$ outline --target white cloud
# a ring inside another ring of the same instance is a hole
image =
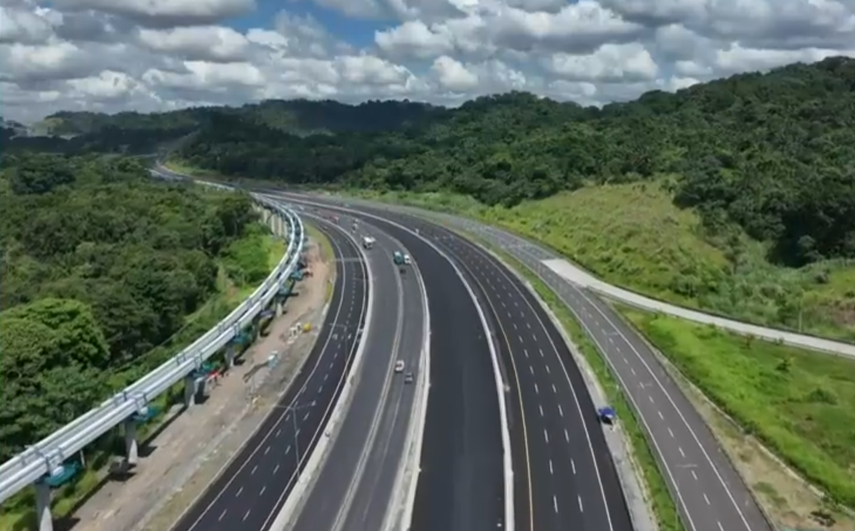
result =
[[[265,98],[334,98],[350,102],[380,98],[425,100],[453,105],[479,95],[510,90],[527,90],[547,96],[591,105],[633,98],[648,90],[675,90],[717,77],[745,71],[764,70],[795,61],[816,61],[832,55],[855,55],[855,3],[851,0],[582,0],[570,4],[565,0],[293,0],[278,14],[245,30],[229,27],[230,20],[256,10],[256,0],[4,0],[0,10],[0,92],[5,117],[29,121],[60,109],[124,110],[167,110],[189,105],[238,104]],[[371,27],[369,35],[351,35],[351,29],[325,27],[320,18],[297,14],[307,1],[359,20],[358,28]]]

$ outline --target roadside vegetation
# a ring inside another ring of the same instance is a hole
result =
[[[739,424],[744,435],[756,438],[802,476],[828,494],[825,501],[806,514],[796,512],[797,500],[786,500],[784,492],[777,493],[784,503],[775,503],[775,489],[785,489],[784,485],[758,482],[752,486],[766,499],[768,507],[782,525],[801,526],[813,524],[827,526],[836,516],[845,518],[850,525],[854,520],[837,511],[839,504],[855,507],[855,447],[852,429],[855,424],[855,360],[812,352],[729,333],[709,326],[692,323],[672,317],[619,306],[620,311],[666,358],[677,370],[728,416]]]
[[[681,209],[673,205],[663,181],[586,187],[572,192],[562,192],[546,199],[526,201],[514,207],[487,206],[462,196],[442,193],[424,194],[397,192],[382,193],[348,190],[349,194],[395,204],[403,204],[462,215],[503,228],[547,245],[607,282],[665,301],[748,322],[855,342],[855,259],[823,260],[797,268],[789,267],[769,261],[767,255],[768,247],[731,226],[731,236],[724,240],[706,227],[701,216],[691,209]],[[736,259],[728,246],[737,246],[740,253]]]
[[[0,455],[3,461],[52,432],[159,365],[220,321],[265,277],[284,253],[284,245],[257,222],[248,197],[193,186],[155,183],[137,160],[94,156],[69,158],[53,155],[26,153],[5,157],[0,180],[0,201],[4,206],[0,229],[2,291],[0,295],[0,367],[4,380],[0,393],[4,406],[0,414]],[[85,451],[86,469],[54,495],[54,517],[63,517],[101,481],[104,468],[121,445],[117,429]],[[3,504],[0,529],[18,531],[35,527],[33,494],[29,489]],[[158,398],[153,405],[162,413],[181,394],[173,390]],[[143,441],[157,423],[156,419],[141,427],[139,435]]]

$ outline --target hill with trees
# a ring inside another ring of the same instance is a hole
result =
[[[691,87],[674,93],[648,92],[635,101],[596,108],[552,101],[522,92],[486,97],[385,131],[345,131],[334,134],[299,136],[262,124],[240,114],[213,111],[208,122],[173,155],[186,166],[201,168],[224,176],[261,178],[291,185],[326,186],[394,193],[396,201],[415,201],[427,207],[450,206],[545,241],[611,281],[682,304],[702,307],[748,320],[855,339],[855,278],[849,264],[855,253],[855,60],[838,56],[811,65],[793,64],[764,74],[748,73]],[[618,232],[607,228],[612,221],[626,226]],[[673,231],[672,242],[657,236]],[[622,241],[611,240],[610,233],[622,234]],[[607,211],[590,211],[594,203]]]
[[[218,298],[225,285],[241,281],[253,286],[267,275],[268,251],[262,248],[262,270],[245,254],[246,246],[260,247],[265,236],[248,196],[202,189],[192,185],[155,183],[136,159],[92,156],[71,158],[49,154],[25,153],[4,156],[0,182],[0,200],[4,209],[0,221],[0,275],[4,286],[0,294],[0,370],[3,374],[0,461],[6,459],[75,418],[165,360],[182,342],[193,339],[230,311],[233,302]]]

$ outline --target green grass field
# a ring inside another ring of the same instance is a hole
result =
[[[621,313],[691,381],[719,407],[788,464],[813,483],[832,495],[833,500],[855,507],[855,367],[855,360],[811,352],[727,333],[708,326],[691,323],[675,318],[620,306]]]
[[[681,210],[672,205],[669,195],[655,182],[585,187],[575,192],[562,193],[544,200],[525,202],[513,208],[487,207],[467,198],[445,194],[374,193],[354,192],[350,194],[383,201],[457,213],[508,229],[548,245],[608,282],[666,301],[759,324],[792,329],[823,336],[855,341],[855,263],[828,262],[797,270],[772,265],[765,260],[763,246],[745,237],[739,238],[742,249],[738,266],[732,265],[725,245],[706,235],[698,216],[692,210]]]

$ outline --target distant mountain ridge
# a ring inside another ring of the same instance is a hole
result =
[[[179,137],[207,123],[212,115],[223,115],[239,117],[247,122],[300,136],[351,131],[374,131],[394,129],[446,110],[429,104],[406,101],[370,101],[357,105],[349,105],[330,100],[316,101],[302,100],[270,100],[238,107],[197,107],[160,113],[123,112],[111,115],[93,112],[63,111],[52,114],[34,126],[47,134],[59,136],[72,136],[96,133],[108,129],[175,131]]]

